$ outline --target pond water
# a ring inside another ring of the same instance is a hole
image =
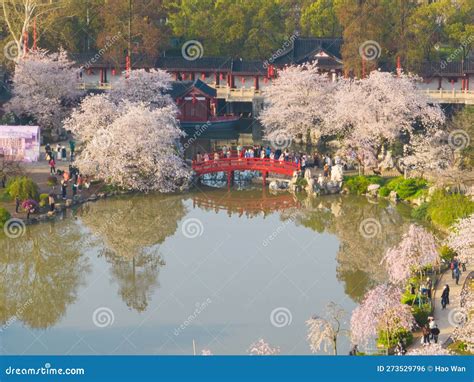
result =
[[[198,353],[207,348],[215,354],[245,354],[251,343],[261,338],[281,349],[282,354],[309,354],[305,321],[315,314],[324,315],[326,305],[332,300],[347,311],[347,325],[352,311],[366,291],[387,278],[380,259],[387,248],[396,244],[409,225],[410,207],[400,204],[395,206],[385,201],[374,203],[363,197],[339,196],[300,199],[288,193],[272,195],[259,189],[228,190],[204,188],[182,195],[149,195],[107,199],[80,207],[55,222],[29,226],[22,237],[15,239],[0,236],[2,301],[0,309],[1,329],[1,350],[3,354],[193,354],[193,340]],[[364,237],[359,228],[365,219],[375,219],[376,233],[375,237]],[[339,344],[340,353],[347,354],[350,346],[346,337]]]

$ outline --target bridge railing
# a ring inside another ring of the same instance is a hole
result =
[[[249,170],[273,172],[292,175],[294,171],[298,171],[300,168],[300,164],[298,163],[267,158],[251,158],[232,157],[228,158],[211,159],[206,161],[199,161],[194,160],[192,163],[193,170],[198,174],[202,174],[214,172],[225,172],[239,170]]]

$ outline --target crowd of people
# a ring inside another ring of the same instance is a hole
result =
[[[64,145],[57,143],[55,150],[47,143],[45,147],[45,158],[49,165],[50,169],[50,175],[55,177],[59,176],[60,180],[61,198],[66,201],[68,194],[68,189],[71,189],[70,194],[74,197],[84,189],[88,189],[90,186],[90,181],[88,177],[83,175],[79,172],[78,168],[73,165],[75,153],[75,142],[72,140],[69,141],[69,159],[70,163],[67,170],[61,170],[56,168],[56,160],[67,161],[68,159],[68,152]],[[55,196],[54,192],[49,194],[48,203],[51,211],[55,210]]]
[[[208,153],[202,153],[198,151],[194,159],[197,163],[230,158],[254,158],[267,159],[282,162],[290,162],[299,164],[303,173],[309,167],[321,168],[323,171],[323,175],[327,178],[331,176],[331,168],[334,162],[330,156],[316,152],[311,155],[306,153],[290,151],[288,148],[284,149],[274,149],[269,146],[257,145],[246,147],[239,145],[234,150],[224,145],[220,151],[216,151],[210,154]]]

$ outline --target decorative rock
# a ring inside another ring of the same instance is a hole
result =
[[[48,217],[52,217],[55,216],[55,211],[48,211],[47,214]]]
[[[380,187],[380,185],[378,184],[370,184],[367,189],[368,191],[368,192],[372,193],[378,191],[378,190]]]
[[[339,192],[340,190],[340,183],[338,182],[332,181],[327,182],[327,183],[325,187],[327,192],[330,194],[334,194]]]
[[[398,201],[399,199],[397,192],[393,191],[391,191],[389,195],[389,199],[393,201]]]
[[[344,174],[343,166],[339,163],[331,167],[331,181],[336,182],[338,183],[343,181],[343,172]]]
[[[275,191],[280,191],[287,190],[289,187],[289,183],[285,181],[274,180],[269,183],[269,189]]]
[[[95,201],[97,200],[97,196],[96,194],[92,194],[88,199],[88,201]]]
[[[73,202],[72,199],[67,199],[65,203],[65,207],[71,207]]]
[[[104,198],[108,195],[106,193],[98,193],[98,198]]]

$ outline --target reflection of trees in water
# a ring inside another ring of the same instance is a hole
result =
[[[315,199],[306,207],[304,216],[297,219],[301,224],[318,232],[327,232],[336,235],[340,241],[339,251],[337,255],[337,275],[340,280],[345,282],[345,289],[347,294],[356,301],[360,300],[364,293],[374,285],[383,282],[387,276],[383,267],[380,263],[385,252],[389,248],[397,244],[408,226],[406,213],[409,208],[403,205],[394,206],[384,200],[378,203],[368,202],[364,197],[348,197],[323,197]],[[365,238],[359,231],[361,222],[370,218],[379,222],[381,229],[374,238]]]
[[[0,319],[2,324],[18,319],[33,328],[46,328],[58,322],[65,312],[68,305],[74,302],[77,297],[77,290],[89,268],[84,254],[89,244],[81,233],[78,225],[72,220],[65,220],[57,223],[28,226],[24,235],[15,239],[10,239],[4,236],[0,236],[0,246],[2,250],[0,255],[2,303],[0,310]]]
[[[85,226],[90,229],[92,233],[103,240],[105,247],[119,257],[130,259],[143,252],[146,248],[164,242],[166,238],[173,235],[176,231],[179,222],[185,215],[186,211],[180,196],[151,195],[137,196],[123,198],[104,200],[100,202],[86,205],[78,214]]]
[[[128,307],[140,312],[146,309],[152,292],[158,285],[158,279],[159,267],[165,265],[159,254],[158,244],[163,243],[167,237],[172,236],[176,231],[179,221],[187,214],[181,196],[148,195],[150,196],[133,196],[126,199],[113,199],[86,206],[80,213],[82,222],[97,236],[104,241],[104,249],[102,254],[111,266],[111,273],[114,280],[119,286],[119,294]]]

